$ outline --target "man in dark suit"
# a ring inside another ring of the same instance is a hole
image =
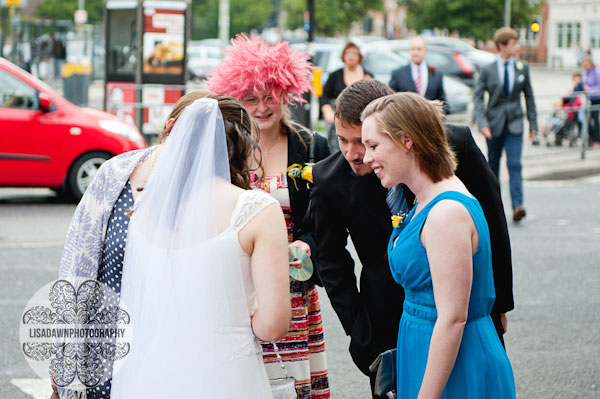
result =
[[[367,368],[381,352],[396,347],[398,326],[402,311],[404,296],[403,288],[393,280],[387,260],[387,244],[392,231],[391,214],[386,201],[388,190],[383,187],[368,165],[363,163],[365,148],[361,141],[361,129],[360,114],[370,101],[393,92],[387,85],[374,80],[364,80],[353,84],[344,90],[336,101],[335,122],[341,150],[313,166],[313,190],[311,194],[311,206],[320,272],[323,284],[346,333],[351,336],[350,352],[354,362],[364,374],[369,376],[373,387],[374,376]],[[468,127],[448,125],[449,141],[457,153],[458,163],[457,175],[482,205],[491,232],[493,270],[497,297],[492,316],[500,338],[507,327],[504,313],[513,308],[511,255],[508,233],[497,180],[474,142]],[[359,290],[357,286],[353,260],[346,248],[349,233],[362,265]],[[405,189],[406,203],[411,207],[415,196]]]
[[[515,59],[519,53],[518,33],[512,28],[500,28],[495,33],[494,40],[498,49],[498,56],[496,61],[482,68],[474,92],[474,104],[475,118],[482,134],[486,137],[488,148],[488,158],[490,166],[497,177],[499,176],[499,165],[503,148],[506,152],[507,164],[509,175],[509,182],[513,211],[513,221],[517,222],[527,215],[523,203],[523,186],[521,171],[521,158],[523,142],[523,111],[521,105],[521,92],[525,95],[530,134],[533,139],[537,134],[537,117],[533,91],[531,86],[528,63]],[[487,90],[489,97],[486,109],[484,106],[484,94]]]
[[[426,58],[427,52],[427,47],[425,42],[422,37],[418,36],[412,39],[410,43],[410,54],[411,62],[408,64],[393,71],[389,86],[396,91],[405,91],[414,92],[430,100],[441,100],[444,104],[444,112],[448,114],[448,107],[443,86],[443,73],[432,66],[427,64]]]

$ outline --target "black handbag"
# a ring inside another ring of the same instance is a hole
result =
[[[376,372],[376,376],[373,391],[374,395],[394,399],[396,398],[396,357],[397,349],[392,349],[381,353],[369,367],[369,369],[372,373]]]

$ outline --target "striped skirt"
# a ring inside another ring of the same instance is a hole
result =
[[[291,294],[292,318],[290,329],[285,337],[276,343],[278,349],[288,373],[296,379],[296,388],[298,399],[321,399],[330,397],[326,356],[321,311],[317,288],[314,284],[309,284],[290,279]],[[261,342],[265,367],[269,378],[283,377],[282,371],[276,356],[272,343],[268,342]]]

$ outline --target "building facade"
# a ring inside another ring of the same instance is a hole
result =
[[[547,32],[548,55],[547,62],[549,66],[558,67],[577,67],[582,56],[589,50],[595,62],[600,62],[600,0],[548,0],[548,19],[545,25]]]

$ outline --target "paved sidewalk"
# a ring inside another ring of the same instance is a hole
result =
[[[580,143],[576,148],[562,147],[547,147],[543,142],[537,146],[533,146],[528,138],[524,136],[524,143],[522,161],[523,168],[522,171],[524,180],[568,180],[593,175],[600,174],[600,149],[586,148],[584,159],[582,159],[581,148]],[[487,145],[483,136],[478,133],[476,126],[472,125],[471,128],[475,141],[483,153],[487,158]],[[506,158],[503,154],[501,161],[500,179],[501,183],[508,181],[508,171],[506,167]]]

